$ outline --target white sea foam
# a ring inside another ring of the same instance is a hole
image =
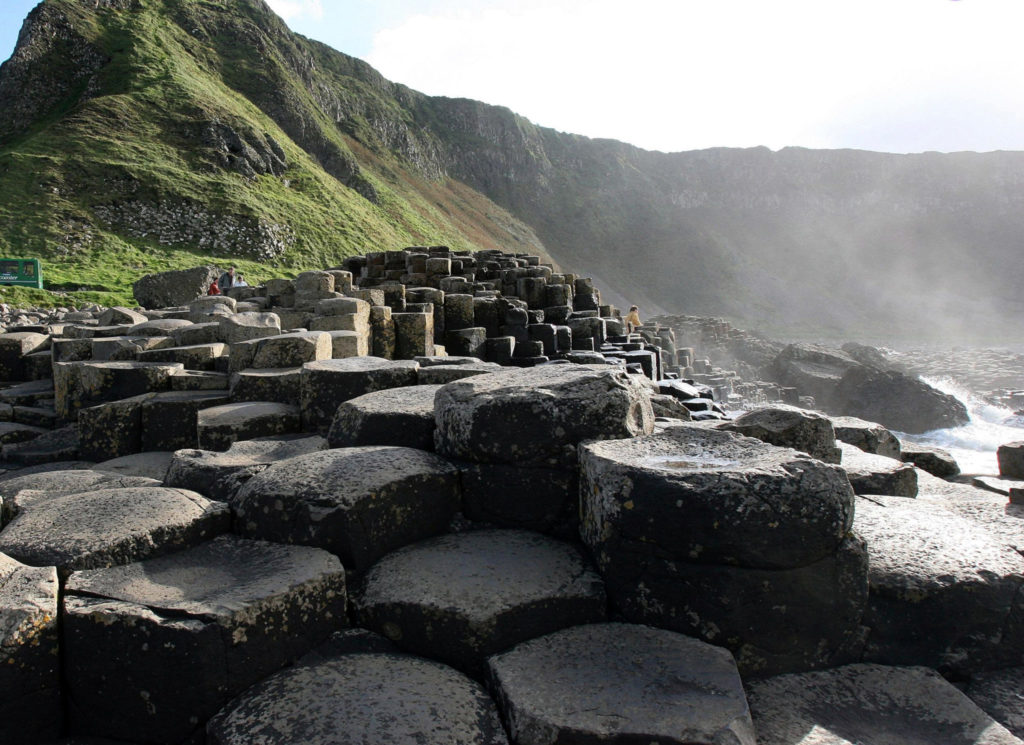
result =
[[[970,417],[969,423],[960,427],[936,430],[922,434],[913,435],[897,433],[902,441],[936,446],[950,451],[964,474],[998,474],[996,451],[999,445],[1018,440],[1024,440],[1024,418],[1015,416],[1012,410],[985,401],[958,383],[948,378],[921,378],[942,392],[953,395],[967,406]]]

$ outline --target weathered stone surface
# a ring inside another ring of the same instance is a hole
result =
[[[142,307],[152,309],[186,305],[197,297],[205,295],[211,283],[219,278],[220,270],[212,266],[203,266],[184,270],[178,270],[146,275],[135,282],[132,287],[135,299]]]
[[[0,524],[9,521],[18,512],[19,494],[26,491],[43,492],[50,496],[91,491],[101,488],[119,488],[157,485],[161,483],[156,480],[93,470],[89,468],[74,468],[17,475],[0,483],[0,499],[3,503],[3,514]]]
[[[0,551],[20,561],[36,566],[54,565],[62,572],[119,565],[189,547],[230,529],[230,514],[226,503],[213,502],[194,492],[155,486],[141,487],[103,488],[81,493],[45,494],[21,504],[18,513],[0,534]]]
[[[32,352],[45,348],[49,343],[49,337],[44,334],[29,332],[8,332],[0,334],[0,381],[14,381],[25,380],[25,370],[24,357]]]
[[[60,688],[58,614],[58,579],[55,567],[30,567],[0,553],[0,692],[0,741],[10,744],[40,742],[55,738],[60,733],[63,717]]]
[[[217,319],[221,340],[226,343],[231,344],[274,336],[281,334],[281,323],[280,318],[276,313],[268,312],[242,312]]]
[[[637,555],[632,561],[641,561],[643,553],[654,552],[676,560],[725,563],[758,568],[792,568],[818,561],[836,550],[847,534],[853,519],[853,494],[841,469],[788,449],[771,446],[760,441],[691,424],[682,424],[650,437],[587,443],[580,447],[582,536],[604,566],[624,560],[618,554]]]
[[[855,446],[844,443],[839,443],[842,450],[842,467],[845,471],[856,494],[876,494],[907,497],[915,497],[918,491],[916,470],[913,465],[896,459],[867,453]]]
[[[1024,667],[1015,667],[1001,670],[983,672],[973,675],[965,692],[968,697],[981,709],[1018,738],[1024,737]]]
[[[301,406],[303,427],[307,430],[327,435],[339,406],[344,402],[367,393],[393,388],[416,385],[417,362],[409,361],[392,361],[370,356],[318,361],[303,365],[301,383]]]
[[[116,458],[105,460],[92,466],[93,470],[112,472],[124,476],[144,477],[163,482],[173,454],[166,451],[146,451]]]
[[[870,545],[870,599],[863,623],[871,629],[864,660],[890,664],[921,664],[960,675],[989,667],[1024,664],[1024,628],[1020,593],[1024,580],[1024,557],[985,528],[929,500],[910,500],[893,497],[858,498],[855,528]]]
[[[401,447],[355,447],[316,452],[275,463],[249,480],[231,501],[237,517],[236,531],[251,537],[323,547],[339,556],[348,570],[362,571],[391,550],[444,531],[459,505],[458,471],[452,464],[432,453]]]
[[[222,391],[167,391],[154,394],[141,404],[141,452],[172,451],[184,448],[195,447],[198,443],[198,419],[200,410],[228,403],[229,397]]]
[[[338,407],[327,436],[331,447],[347,447],[369,445],[391,445],[433,450],[434,444],[433,438],[435,426],[434,411],[434,397],[441,385],[418,385],[393,388],[367,393],[344,402]]]
[[[105,309],[98,317],[98,326],[108,326],[118,324],[126,324],[130,326],[143,323],[149,320],[145,315],[129,308],[121,306],[116,306]]]
[[[166,485],[196,491],[212,499],[228,501],[232,499],[239,488],[254,475],[264,470],[272,463],[302,455],[327,449],[328,443],[324,438],[317,436],[286,436],[280,439],[272,438],[233,442],[226,452],[191,449],[180,450],[174,453],[165,480]]]
[[[887,429],[879,424],[854,417],[846,416],[831,416],[831,420],[838,440],[855,446],[867,453],[899,459],[901,454],[901,441]]]
[[[55,406],[58,416],[66,420],[74,420],[80,409],[97,404],[131,397],[150,392],[169,390],[169,377],[176,371],[185,369],[181,363],[111,362],[82,361],[54,364],[54,382]]]
[[[726,424],[722,428],[778,446],[799,450],[827,463],[838,463],[841,455],[835,443],[836,435],[828,418],[816,412],[780,404],[748,411]]]
[[[204,323],[196,323],[170,330],[171,342],[170,347],[183,347],[216,343],[223,343],[224,339],[220,330],[220,324],[215,322],[208,322]]]
[[[494,363],[477,360],[475,364],[434,365],[427,367],[421,367],[418,371],[418,381],[420,385],[428,385],[443,384],[468,377],[500,371],[502,369],[500,365]]]
[[[489,661],[493,686],[497,690],[502,714],[514,743],[536,745],[559,742],[646,742],[721,745],[755,745],[755,735],[743,688],[731,655],[725,650],[673,632],[626,624],[595,624],[567,629],[525,643]]]
[[[567,540],[578,540],[579,516],[579,479],[576,469],[559,469],[524,467],[506,464],[494,464],[458,462],[462,478],[464,514],[470,519],[503,527],[531,530],[554,535]]]
[[[231,395],[234,402],[251,401],[262,401],[288,404],[298,406],[300,402],[301,366],[296,368],[244,369],[231,375]]]
[[[913,378],[895,371],[885,371],[859,366],[846,372],[837,386],[832,404],[834,411],[876,422],[898,431],[909,433],[917,433],[963,425],[969,421],[969,416],[965,405],[951,395],[942,393],[918,378]]]
[[[811,395],[822,406],[830,406],[835,390],[843,376],[849,370],[862,365],[842,350],[811,344],[791,344],[780,353],[771,364],[771,371],[773,378],[783,385],[796,387],[802,395]]]
[[[932,446],[907,443],[902,446],[900,457],[904,462],[910,463],[920,469],[940,478],[950,478],[960,474],[960,469],[954,457],[944,449]]]
[[[681,421],[692,421],[692,416],[690,410],[677,398],[669,395],[661,394],[653,394],[650,398],[655,417],[677,419]]]
[[[0,443],[5,444],[15,444],[25,442],[32,440],[48,431],[47,428],[6,421],[0,421]]]
[[[444,455],[477,462],[510,463],[535,466],[576,466],[576,445],[585,440],[627,437],[650,433],[654,428],[648,388],[621,371],[599,370],[569,365],[523,369],[508,369],[495,373],[471,377],[448,384],[438,391],[435,400],[436,433],[435,440],[437,451]]]
[[[179,362],[187,369],[205,371],[213,370],[216,361],[227,353],[227,345],[220,342],[177,347],[168,347],[137,352],[136,358],[142,362]]]
[[[127,566],[74,573],[67,582],[64,619],[65,666],[72,732],[161,743],[179,743],[200,731],[205,721],[234,696],[312,648],[345,622],[345,574],[337,558],[317,549],[271,544],[225,536],[188,550]]]
[[[127,333],[128,336],[151,337],[168,337],[174,330],[193,325],[192,322],[182,318],[158,318],[141,323],[131,327]]]
[[[234,441],[298,432],[300,427],[299,412],[296,406],[271,402],[243,402],[213,407],[199,411],[197,419],[198,443],[200,448],[210,450],[226,450]]]
[[[404,655],[369,653],[344,655],[315,664],[288,669],[260,683],[229,704],[211,720],[207,729],[207,745],[236,745],[300,743],[307,745],[366,742],[384,745],[411,743],[445,743],[449,745],[508,745],[492,699],[479,684],[445,665]]]
[[[1024,479],[1024,441],[1018,441],[1000,445],[997,450],[997,459],[1000,476],[1011,479]]]
[[[5,461],[26,466],[30,466],[74,459],[79,457],[79,437],[77,424],[72,424],[40,435],[30,440],[14,444],[6,444],[2,446],[2,456]]]
[[[475,675],[482,673],[486,658],[521,642],[568,626],[603,621],[607,610],[602,580],[574,547],[532,532],[507,530],[478,530],[442,536],[408,546],[385,556],[368,571],[359,594],[354,599],[354,611],[360,625],[386,636],[406,651],[438,660]]]
[[[958,690],[932,670],[859,664],[824,671],[780,676],[748,684],[748,697],[760,745],[879,745],[919,743],[951,745],[1020,745],[1021,741],[991,719]]]
[[[105,459],[140,452],[142,448],[142,406],[144,401],[156,394],[148,393],[84,408],[78,411],[80,452],[82,457],[93,459]]]

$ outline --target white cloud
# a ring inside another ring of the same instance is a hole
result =
[[[507,106],[540,124],[592,136],[612,137],[653,149],[676,150],[726,145],[749,146],[868,147],[898,150],[1024,148],[1024,132],[1015,126],[1024,117],[1024,90],[1019,85],[1024,67],[1015,36],[1024,21],[1024,4],[1016,0],[772,0],[635,0],[627,5],[609,0],[531,0],[449,3],[434,10],[413,14],[375,35],[368,61],[389,78],[430,94],[469,97]],[[964,145],[932,136],[946,119]],[[893,144],[886,147],[887,120],[892,119]],[[993,126],[994,111],[1013,126]],[[933,124],[921,127],[915,144],[914,121]],[[857,122],[871,131],[858,139]]]
[[[323,13],[322,0],[266,0],[271,9],[286,21],[290,21],[301,18],[323,19]]]

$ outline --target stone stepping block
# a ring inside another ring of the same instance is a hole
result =
[[[65,666],[72,733],[163,743],[179,743],[200,730],[206,720],[234,696],[322,642],[333,630],[345,624],[345,575],[337,558],[316,548],[281,545],[224,536],[185,551],[120,567],[74,573],[67,581],[63,615]]]
[[[987,671],[973,675],[965,691],[966,695],[986,713],[1019,738],[1024,738],[1024,667],[1014,667],[1001,670]]]
[[[460,504],[459,473],[454,465],[432,453],[409,448],[382,446],[370,446],[319,451],[274,463],[244,484],[231,503],[236,515],[236,532],[254,538],[322,547],[340,557],[346,569],[363,572],[385,554],[400,547],[445,531]]]
[[[941,448],[925,445],[906,443],[902,447],[900,459],[905,462],[910,463],[918,468],[939,478],[950,478],[960,474],[960,469],[954,457],[947,451]]]
[[[280,335],[281,331],[281,323],[280,318],[276,313],[260,312],[240,312],[233,315],[220,317],[217,321],[220,331],[221,340],[229,344],[235,344],[240,342]]]
[[[367,393],[344,402],[338,406],[327,436],[331,448],[373,445],[391,445],[417,448],[423,450],[433,450],[435,425],[434,412],[434,397],[441,385],[418,385],[393,388]]]
[[[310,362],[303,366],[301,382],[301,405],[303,426],[306,430],[327,435],[339,406],[344,402],[371,392],[394,388],[416,385],[418,364],[412,360],[392,361],[370,356]]]
[[[682,423],[655,436],[588,443],[580,447],[582,536],[604,566],[620,560],[639,561],[648,553],[678,560],[723,563],[757,568],[778,569],[805,566],[834,553],[847,534],[853,519],[853,493],[842,469],[814,459],[805,454],[727,432]]]
[[[77,425],[70,425],[44,433],[28,441],[2,445],[2,459],[9,463],[24,466],[32,466],[76,459],[79,455],[79,435]]]
[[[631,624],[609,623],[573,627],[527,642],[489,660],[491,679],[511,740],[518,745],[544,745],[557,742],[614,742],[755,745],[756,741],[748,705],[735,662],[727,650],[669,631]]]
[[[0,444],[15,444],[30,441],[50,431],[48,428],[9,421],[0,421]]]
[[[126,476],[136,476],[149,478],[163,482],[174,454],[166,451],[148,451],[106,460],[92,466],[93,470],[111,472]]]
[[[863,623],[870,631],[863,660],[888,664],[924,665],[960,675],[987,668],[1024,664],[1024,625],[1020,620],[1024,605],[1019,595],[1024,584],[1024,557],[1001,539],[976,522],[930,501],[876,496],[858,499],[854,528],[870,546],[870,596]]]
[[[174,330],[185,326],[189,326],[193,325],[191,321],[179,318],[157,318],[133,326],[129,328],[127,334],[135,336],[169,336]]]
[[[74,420],[80,409],[101,403],[127,398],[149,392],[168,390],[170,386],[169,377],[176,372],[185,369],[181,363],[115,361],[106,362],[80,361],[82,362],[54,363],[54,380],[55,406],[58,416],[66,420]]]
[[[327,440],[318,436],[285,436],[281,438],[239,441],[234,443],[224,452],[189,449],[184,449],[174,453],[165,480],[167,486],[189,489],[203,494],[213,499],[230,501],[243,484],[273,463],[328,448]]]
[[[421,367],[418,371],[418,380],[420,385],[428,385],[443,384],[469,377],[501,371],[502,367],[495,363],[477,360],[473,363],[464,363],[447,365],[443,364]]]
[[[101,488],[122,488],[142,486],[157,486],[162,483],[156,480],[93,470],[92,468],[43,472],[17,476],[0,483],[0,499],[3,505],[3,511],[0,525],[12,519],[19,509],[21,495],[43,493],[50,496],[91,491]]]
[[[1020,745],[1021,741],[987,715],[963,694],[934,671],[924,668],[906,668],[867,664],[858,664],[829,670],[781,676],[747,683],[748,697],[760,745],[902,745],[912,743],[931,743],[947,745]]]
[[[508,368],[499,372],[471,377],[447,384],[435,395],[436,451],[447,456],[476,462],[499,463],[545,467],[576,467],[576,446],[584,440],[622,438],[651,433],[654,419],[647,388],[638,380],[622,371],[593,369],[569,364],[521,369]]]
[[[0,553],[0,692],[0,742],[9,743],[41,742],[58,736],[63,718],[60,689],[58,614],[58,579],[55,567],[30,567]]]
[[[15,332],[0,333],[0,381],[17,381],[24,380],[25,372],[24,357],[33,352],[48,348],[50,341],[49,335],[31,332]]]
[[[532,532],[508,530],[478,530],[436,537],[388,554],[368,571],[353,604],[359,625],[385,635],[406,651],[433,658],[476,676],[483,671],[486,658],[521,642],[569,626],[604,621],[607,607],[602,581],[575,547]]]
[[[232,344],[230,355],[230,372],[236,372],[248,368],[286,368],[299,367],[308,362],[331,359],[332,345],[330,335],[322,331],[298,331],[249,340]]]
[[[188,391],[217,390],[224,391],[228,390],[230,380],[227,373],[217,372],[185,370],[184,369],[173,374],[170,379],[170,390],[175,391]]]
[[[861,495],[881,495],[907,497],[916,497],[918,492],[918,483],[917,472],[913,465],[896,459],[867,453],[852,445],[840,443],[842,451],[842,467],[846,472],[855,493]]]
[[[74,460],[58,461],[11,469],[0,474],[0,484],[15,478],[40,473],[47,473],[55,471],[70,470],[84,470],[91,469],[94,464],[94,461]]]
[[[934,477],[924,472],[919,472],[920,493],[917,499],[931,503],[948,510],[970,521],[983,529],[1005,545],[1019,552],[1024,552],[1024,505],[1007,503],[1005,497],[990,491],[977,488],[971,484],[952,482]]]
[[[836,446],[836,437],[832,424],[828,418],[815,412],[791,406],[777,404],[747,412],[723,425],[722,429],[758,439],[777,446],[790,448],[804,452],[827,463],[839,463],[841,452]]]
[[[203,371],[212,371],[218,358],[225,356],[228,350],[228,345],[220,342],[214,342],[185,346],[171,347],[142,351],[137,354],[137,360],[145,362],[179,362],[187,369]]]
[[[235,441],[299,432],[300,427],[300,417],[298,408],[287,404],[271,402],[240,402],[207,408],[198,413],[197,426],[199,449],[226,451]]]
[[[847,416],[830,416],[837,440],[857,447],[867,453],[900,459],[901,455],[901,442],[893,433],[882,425],[855,417]]]
[[[231,529],[230,514],[226,503],[210,501],[198,493],[156,486],[143,487],[103,488],[87,492],[53,495],[37,492],[32,499],[21,504],[18,514],[0,533],[0,551],[33,566],[55,565],[63,573],[73,570],[115,566],[186,548]]]
[[[579,537],[579,479],[576,470],[563,469],[520,467],[514,465],[459,462],[459,467],[462,475],[463,511],[466,517],[472,520],[508,528],[518,528],[551,534],[563,539],[577,541]]]
[[[999,470],[999,475],[1004,478],[1011,479],[1024,479],[1024,441],[1017,441],[1000,445],[997,450],[997,459]]]
[[[266,401],[299,406],[301,399],[300,393],[301,367],[295,368],[263,369],[245,369],[231,375],[231,397],[234,402],[251,401]]]
[[[415,743],[444,743],[448,745],[508,745],[508,741],[491,698],[477,682],[442,664],[410,656],[381,653],[346,654],[320,663],[287,669],[252,687],[219,712],[207,725],[207,745],[237,745],[301,743],[305,745],[334,745],[338,743],[373,743],[384,745]]]
[[[215,322],[197,323],[171,330],[169,335],[172,341],[172,347],[188,347],[198,345],[221,343],[225,342],[220,330],[220,324]]]
[[[40,380],[21,383],[0,390],[0,401],[15,405],[36,405],[40,399],[53,399],[55,394],[54,380]]]

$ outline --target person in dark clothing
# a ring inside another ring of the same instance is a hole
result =
[[[221,275],[217,282],[217,284],[222,293],[234,286],[236,269],[233,265],[229,270]]]

